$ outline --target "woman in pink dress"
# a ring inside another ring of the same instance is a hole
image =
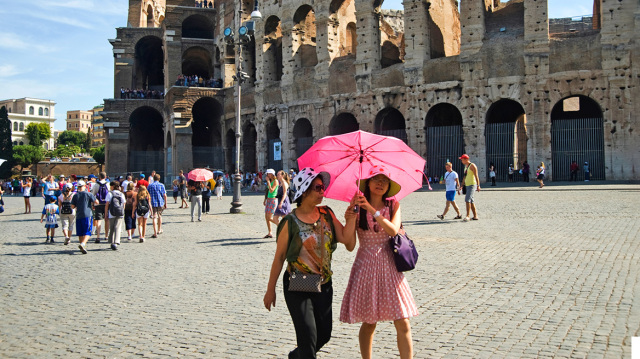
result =
[[[340,318],[341,322],[352,323],[362,322],[359,339],[362,358],[371,358],[374,333],[377,321],[393,321],[397,332],[397,342],[401,358],[413,358],[413,350],[409,318],[417,315],[417,308],[407,281],[403,274],[396,269],[389,243],[390,236],[396,235],[401,226],[400,202],[386,199],[392,197],[400,191],[400,185],[390,179],[388,171],[382,165],[371,169],[368,178],[360,182],[360,191],[364,194],[355,196],[353,202],[361,208],[356,226],[359,246],[342,303]],[[356,235],[355,231],[348,235],[352,238]]]

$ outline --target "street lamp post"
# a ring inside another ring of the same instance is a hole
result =
[[[233,176],[233,199],[231,204],[230,213],[242,213],[241,193],[242,177],[240,174],[240,153],[241,131],[241,91],[242,83],[249,78],[248,74],[242,71],[242,47],[250,42],[249,31],[247,26],[241,25],[242,21],[242,1],[239,1],[240,7],[238,12],[235,26],[238,30],[238,37],[234,40],[234,32],[230,27],[224,28],[224,35],[227,43],[237,46],[236,75],[233,77],[236,82],[236,102],[237,102],[235,123],[236,129],[235,173]],[[258,0],[255,0],[255,7],[251,14],[251,19],[255,21],[262,18],[262,16],[258,9]]]

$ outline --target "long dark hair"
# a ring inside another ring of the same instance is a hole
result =
[[[363,230],[369,230],[369,227],[366,215],[367,215],[367,211],[361,207],[359,211],[359,228]],[[394,208],[394,201],[392,198],[391,200],[385,199],[389,197],[388,195],[391,188],[390,183],[387,192],[383,196],[384,202],[386,207],[390,209]],[[369,183],[370,179],[367,179],[365,183],[365,187],[363,193],[368,202],[371,200],[371,195],[369,187]],[[392,218],[392,214],[391,215]]]

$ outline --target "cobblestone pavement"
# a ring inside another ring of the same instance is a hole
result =
[[[638,218],[640,186],[627,184],[603,184],[559,186],[552,183],[543,189],[532,187],[487,187],[476,195],[480,220],[467,223],[452,220],[453,212],[443,221],[436,219],[445,202],[443,189],[415,193],[403,200],[403,220],[420,253],[418,268],[407,275],[421,315],[411,320],[416,358],[630,358],[632,336],[640,336],[640,222]],[[261,238],[266,233],[261,196],[244,195],[245,214],[228,215],[230,195],[219,201],[212,199],[213,214],[205,215],[202,223],[190,223],[189,210],[178,209],[172,200],[165,214],[165,234],[144,243],[124,241],[119,251],[111,251],[106,243],[88,245],[89,255],[80,255],[76,241],[64,247],[59,228],[57,244],[44,244],[44,227],[39,221],[42,200],[34,199],[34,214],[22,215],[22,198],[5,196],[7,211],[0,216],[0,357],[63,357],[116,358],[133,357],[284,358],[296,341],[279,282],[277,307],[270,313],[263,308],[262,300],[275,247],[274,241]],[[340,246],[334,257],[334,335],[318,357],[323,358],[359,358],[358,335],[359,326],[340,323],[337,317],[355,251],[350,253]],[[375,358],[397,357],[393,323],[379,323],[374,345]],[[341,218],[347,204],[326,200]]]

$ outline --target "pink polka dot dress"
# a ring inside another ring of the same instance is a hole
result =
[[[417,308],[407,281],[403,273],[397,271],[389,243],[389,236],[381,229],[376,233],[373,229],[376,223],[371,214],[367,213],[367,219],[370,230],[364,231],[358,227],[357,231],[359,246],[352,268],[347,288],[342,303],[340,314],[340,322],[353,323],[363,322],[371,324],[381,321],[391,321],[412,317],[418,314]],[[389,220],[389,210],[386,206],[380,213]]]

